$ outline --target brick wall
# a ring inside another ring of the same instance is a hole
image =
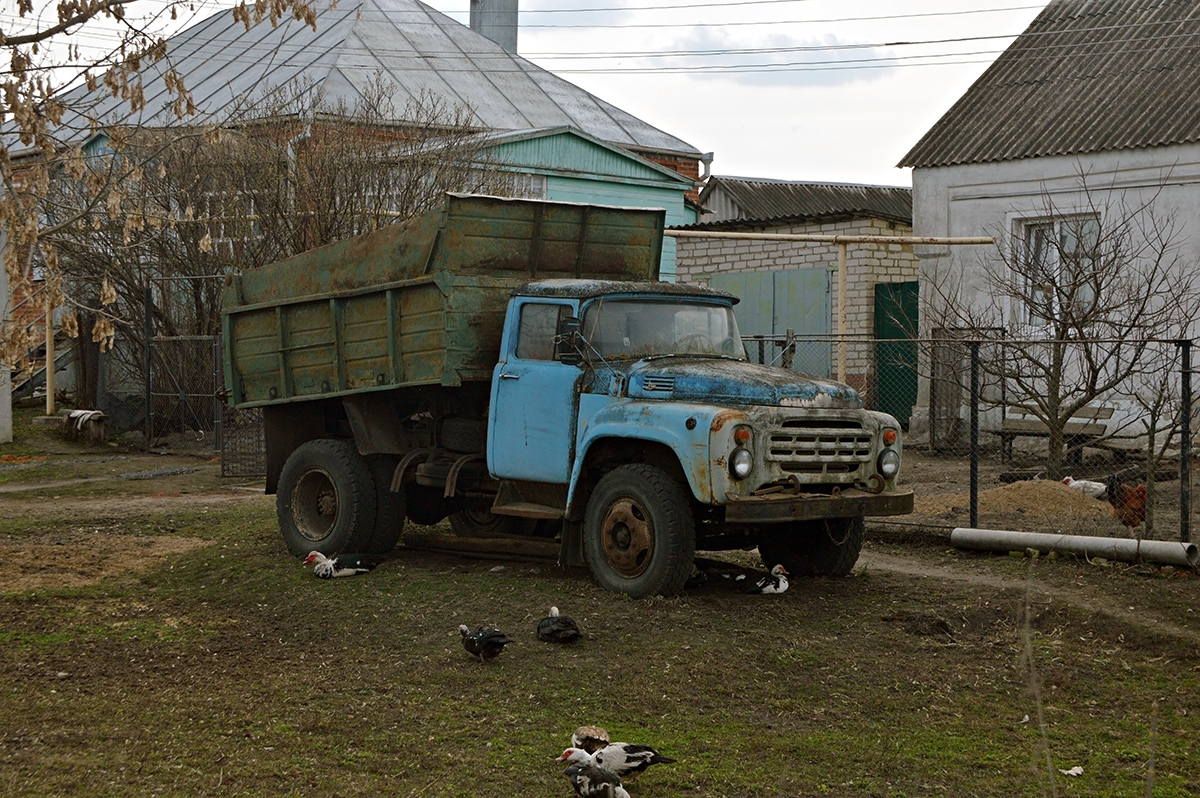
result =
[[[677,238],[677,281],[682,282],[704,282],[707,275],[735,271],[771,271],[789,269],[822,268],[831,270],[833,333],[837,332],[838,281],[836,271],[838,260],[837,247],[831,244],[802,242],[691,238]],[[850,244],[847,250],[847,271],[846,332],[852,335],[872,335],[874,331],[874,287],[877,283],[902,282],[918,279],[918,264],[910,244]],[[832,222],[782,225],[743,232],[838,235],[911,236],[912,226],[870,218]],[[847,346],[847,381],[862,387],[869,386],[874,349],[859,342]]]

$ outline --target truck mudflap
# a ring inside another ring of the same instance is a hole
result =
[[[793,492],[777,492],[748,496],[726,493],[725,517],[726,523],[765,524],[862,516],[885,516],[911,513],[913,508],[913,491],[896,491],[876,493],[849,487],[828,495]]]

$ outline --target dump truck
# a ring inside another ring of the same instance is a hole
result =
[[[415,218],[227,278],[222,309],[226,401],[235,408],[261,408],[266,433],[266,492],[274,494],[282,537],[292,554],[385,553],[397,543],[406,521],[428,526],[446,519],[458,536],[534,536],[557,542],[562,566],[587,566],[600,586],[635,597],[677,594],[692,574],[696,551],[757,548],[767,566],[782,564],[790,573],[838,577],[849,573],[862,549],[864,517],[911,513],[912,493],[896,487],[902,456],[901,427],[890,415],[863,409],[859,393],[843,384],[748,361],[734,317],[735,296],[705,287],[659,281],[664,211],[452,194],[437,208]]]

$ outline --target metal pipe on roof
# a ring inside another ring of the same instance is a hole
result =
[[[703,237],[756,240],[770,240],[841,244],[884,244],[889,243],[935,245],[986,245],[995,243],[995,239],[990,237],[889,236],[800,234],[749,233],[684,230],[668,230],[663,231],[665,236],[698,238]]]

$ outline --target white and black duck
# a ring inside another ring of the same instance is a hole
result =
[[[504,645],[514,642],[497,629],[480,627],[476,632],[472,633],[464,623],[458,627],[462,640],[462,645],[467,652],[483,661],[494,659],[504,650]]]
[[[620,777],[611,770],[596,763],[592,755],[582,749],[568,747],[557,761],[571,763],[563,772],[570,780],[577,796],[581,798],[629,798],[629,794],[624,788]]]
[[[651,746],[621,742],[611,742],[591,755],[596,764],[613,772],[622,777],[642,772],[652,765],[674,763],[675,759],[662,755]]]
[[[378,565],[379,557],[375,555],[357,554],[341,554],[329,557],[318,551],[311,551],[303,561],[304,565],[314,565],[314,576],[323,579],[328,579],[352,576],[367,573]]]
[[[753,581],[748,580],[742,591],[748,594],[783,594],[788,588],[787,571],[782,564],[776,564],[769,573]]]

